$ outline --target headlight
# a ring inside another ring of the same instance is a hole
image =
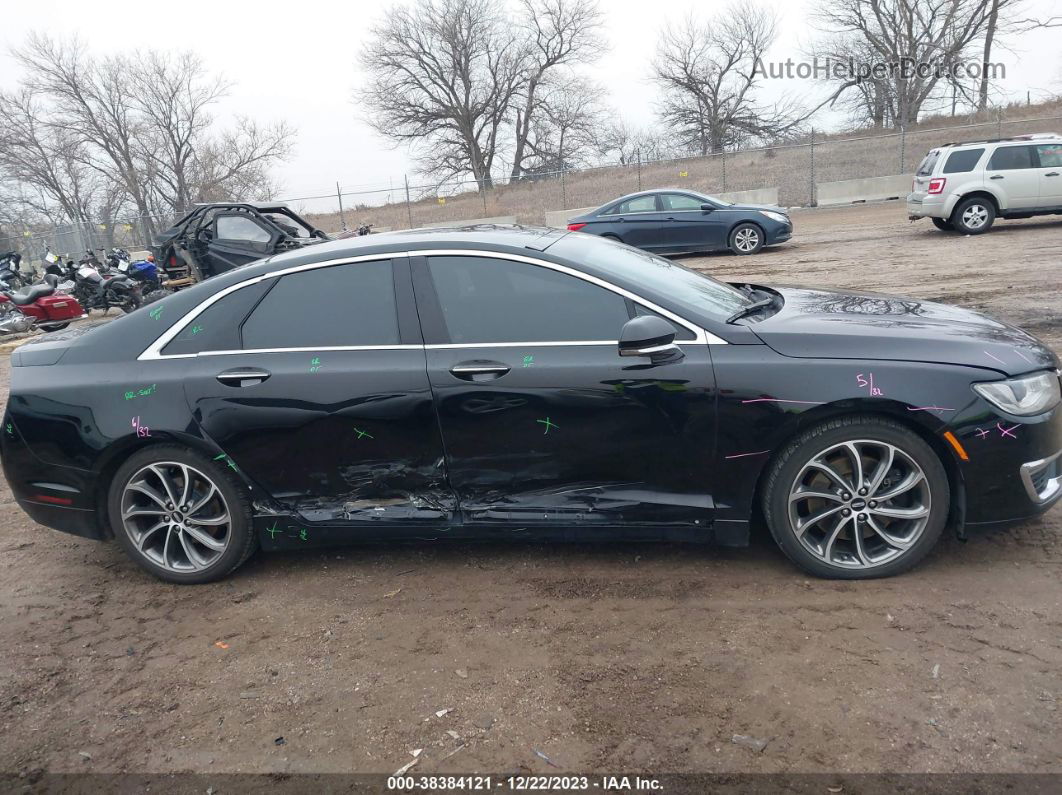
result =
[[[767,210],[758,210],[761,214],[779,223],[789,224],[790,222],[789,218],[785,215],[781,213]]]
[[[973,389],[992,404],[1010,414],[1022,416],[1028,416],[1043,413],[1058,404],[1060,400],[1060,382],[1056,373],[1048,372],[1041,372],[1030,375],[999,381],[973,384]]]

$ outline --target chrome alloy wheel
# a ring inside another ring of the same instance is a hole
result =
[[[926,475],[913,458],[898,447],[885,442],[862,439],[835,444],[812,457],[802,468],[794,480],[788,499],[790,528],[804,548],[829,565],[851,569],[868,569],[882,565],[905,553],[923,533],[931,515],[931,491]]]
[[[972,204],[966,208],[962,215],[962,221],[965,226],[970,229],[979,229],[984,226],[988,219],[988,211],[986,207],[980,204]]]
[[[232,534],[232,523],[229,510],[222,493],[208,476],[187,464],[165,461],[150,464],[140,469],[128,481],[121,497],[121,513],[124,530],[138,551],[145,557],[157,565],[174,572],[200,571],[214,563],[226,549]]]
[[[744,227],[735,234],[734,241],[735,247],[742,251],[747,252],[753,251],[759,243],[759,234],[756,229],[749,227]]]

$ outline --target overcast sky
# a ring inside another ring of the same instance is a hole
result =
[[[221,123],[235,114],[246,114],[261,120],[286,119],[299,130],[294,157],[278,169],[285,199],[332,192],[338,179],[346,191],[402,185],[403,174],[410,169],[407,151],[392,148],[367,128],[350,96],[360,79],[355,58],[371,21],[383,14],[389,0],[368,3],[302,2],[164,2],[58,2],[54,0],[7,0],[0,18],[0,86],[11,87],[18,73],[7,52],[33,30],[57,36],[80,35],[89,48],[100,53],[146,48],[193,49],[234,84],[229,95],[215,110]],[[725,5],[697,0],[668,0],[662,3],[628,0],[604,0],[608,53],[589,72],[607,89],[609,102],[619,116],[637,125],[651,122],[655,90],[646,80],[659,29],[669,21],[680,22],[691,12],[704,16],[723,12]],[[999,51],[992,58],[1006,64],[1008,78],[998,87],[1013,99],[1062,93],[1062,31],[1055,29],[1010,39],[1011,52]],[[781,18],[781,35],[767,60],[798,59],[816,37],[805,16],[812,0],[767,0]],[[817,92],[814,81],[773,81],[766,84],[764,100],[791,92],[812,97]],[[1030,15],[1062,14],[1062,0],[1027,0]],[[824,126],[837,125],[842,119],[827,116],[817,123]]]

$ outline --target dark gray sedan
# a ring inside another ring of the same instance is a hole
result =
[[[783,209],[775,206],[734,204],[722,199],[687,190],[659,189],[631,194],[611,201],[592,211],[569,220],[567,229],[611,238],[655,253],[670,254],[711,251],[729,249],[737,255],[757,254],[763,247],[788,241],[792,234],[792,222]]]

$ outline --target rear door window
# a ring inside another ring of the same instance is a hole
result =
[[[989,170],[1011,170],[1028,169],[1034,167],[1034,146],[1007,146],[997,148],[988,165]]]
[[[242,334],[243,348],[247,350],[365,346],[388,346],[400,344],[391,260],[387,259],[317,268],[288,274],[280,278],[276,285],[262,300],[243,324]]]
[[[943,169],[943,173],[947,174],[952,173],[959,173],[972,171],[980,160],[984,152],[984,147],[975,149],[955,151],[950,154]]]
[[[622,202],[609,210],[606,214],[611,215],[619,215],[646,212],[653,212],[657,211],[656,195],[638,197]]]

